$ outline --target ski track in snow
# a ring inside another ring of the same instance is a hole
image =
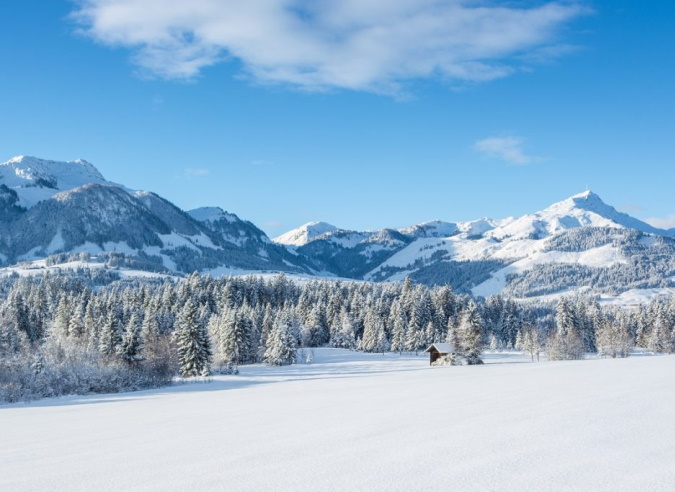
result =
[[[353,353],[335,349],[314,349],[314,364],[285,367],[242,366],[240,376],[216,376],[211,383],[177,384],[167,388],[133,393],[60,398],[0,407],[0,489],[11,491],[38,490],[418,490],[434,487],[444,490],[637,490],[666,491],[675,490],[675,356],[535,363],[519,354],[488,355],[485,366],[430,368],[425,357]]]

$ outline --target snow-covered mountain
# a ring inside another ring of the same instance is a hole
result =
[[[59,253],[122,254],[130,258],[126,261],[137,268],[182,273],[196,271],[274,271],[311,272],[303,258],[274,243],[254,225],[220,209],[208,208],[185,212],[156,194],[145,191],[135,191],[107,181],[93,165],[85,161],[60,162],[22,156],[11,159],[0,165],[0,258],[5,266],[28,260],[35,260]]]
[[[39,202],[50,198],[60,191],[69,190],[90,183],[108,183],[97,169],[90,163],[81,159],[65,162],[46,160],[28,156],[18,156],[0,164],[0,183],[15,191],[18,197],[18,205],[25,208],[30,208]]]
[[[330,224],[323,222],[310,222],[279,236],[273,239],[277,243],[292,246],[302,246],[327,234],[339,231],[338,228]]]
[[[309,223],[271,240],[255,225],[217,207],[203,207],[186,212],[153,192],[131,190],[106,180],[93,165],[83,160],[61,162],[21,156],[0,164],[0,260],[5,267],[26,261],[35,261],[56,255],[66,258],[83,252],[102,257],[114,255],[115,263],[139,269],[172,273],[187,273],[197,270],[215,275],[242,272],[287,272],[375,281],[401,280],[409,275],[414,281],[430,284],[448,284],[459,291],[485,297],[500,293],[522,298],[554,296],[573,291],[586,291],[611,296],[637,297],[675,287],[675,231],[661,230],[612,208],[591,192],[580,193],[533,214],[499,220],[485,218],[467,222],[446,222],[437,220],[398,229],[351,231],[322,222]]]
[[[335,229],[298,242],[297,252],[306,255],[326,270],[340,276],[376,281],[401,280],[407,276],[417,281],[429,284],[449,284],[459,290],[483,297],[503,293],[522,298],[542,296],[580,290],[619,296],[631,290],[669,288],[675,275],[675,242],[670,231],[659,229],[621,212],[606,204],[595,194],[589,191],[556,203],[542,211],[516,218],[494,220],[485,218],[474,221],[453,223],[435,221],[396,230],[358,232]],[[299,229],[281,237],[293,237],[301,235]]]
[[[529,214],[496,228],[487,235],[500,239],[523,239],[528,238],[541,239],[560,232],[581,227],[616,227],[634,229],[645,233],[656,234],[667,234],[665,230],[658,229],[646,223],[618,211],[603,202],[599,196],[591,191],[587,191],[557,203],[540,212]]]

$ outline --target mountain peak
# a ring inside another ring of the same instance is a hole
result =
[[[587,199],[592,197],[600,199],[599,198],[597,194],[590,190],[585,191],[572,196],[571,199]]]
[[[58,192],[73,189],[89,183],[108,183],[103,176],[94,165],[82,159],[71,161],[57,161],[42,159],[37,157],[21,155],[12,158],[5,162],[0,164],[0,183],[17,191],[21,205],[25,207],[30,208],[38,202],[49,198]]]
[[[79,158],[72,161],[57,161],[39,158],[34,156],[20,155],[14,157],[3,163],[0,163],[0,166],[14,168],[17,175],[24,174],[29,180],[29,176],[39,174],[48,174],[55,175],[77,171],[90,176],[99,180],[104,180],[103,176],[93,164],[83,159]]]
[[[600,196],[590,190],[578,194],[571,197],[570,200],[579,205],[586,206],[593,204],[598,205],[602,205],[607,206]]]
[[[296,246],[302,246],[322,235],[340,230],[337,227],[325,222],[315,221],[317,222],[310,222],[279,236],[274,238],[274,242],[287,245]]]
[[[656,234],[664,234],[663,230],[658,229],[629,215],[618,211],[613,207],[607,204],[596,194],[588,190],[562,201],[558,202],[539,212],[526,215],[502,227],[496,228],[492,235],[498,238],[505,238],[509,237],[514,239],[531,238],[540,239],[567,230],[582,227],[606,227],[634,229],[645,233]]]
[[[458,230],[457,224],[446,222],[439,220],[430,221],[399,229],[397,230],[404,234],[419,237],[447,237],[456,234]]]
[[[236,222],[240,219],[234,214],[229,213],[218,207],[201,207],[198,208],[187,211],[187,212],[191,217],[200,222],[215,222],[225,219],[228,223]]]
[[[572,196],[571,197],[556,203],[547,208],[546,210],[559,211],[568,211],[574,209],[579,209],[594,212],[604,216],[605,214],[613,215],[618,213],[614,208],[604,202],[600,196],[590,190]]]

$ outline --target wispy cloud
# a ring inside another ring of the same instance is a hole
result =
[[[644,219],[644,221],[655,227],[664,229],[668,229],[675,228],[675,214],[662,218],[655,218],[655,217]]]
[[[279,221],[268,221],[263,224],[263,225],[267,227],[281,227],[285,224],[283,222]]]
[[[549,64],[556,61],[562,57],[569,55],[582,50],[582,47],[574,45],[563,44],[545,46],[532,50],[520,56],[520,59],[528,63],[540,65],[543,64]]]
[[[205,176],[209,174],[209,170],[204,168],[187,168],[185,169],[184,170],[184,175],[188,177],[201,177]]]
[[[477,2],[472,0],[197,0],[170,2],[164,0],[76,0],[78,5],[72,15],[83,34],[105,45],[131,49],[134,63],[148,73],[167,78],[192,79],[204,68],[227,60],[238,59],[250,79],[265,83],[281,83],[311,90],[338,88],[396,94],[408,80],[435,77],[451,82],[481,82],[507,76],[520,69],[527,54],[537,57],[561,54],[560,28],[589,11],[580,1],[554,0],[526,7],[518,2]]]
[[[272,161],[260,159],[258,159],[256,160],[251,161],[251,165],[260,166],[267,166],[272,165],[275,163]]]
[[[528,154],[524,149],[524,140],[517,137],[491,137],[477,141],[474,145],[474,149],[487,157],[500,159],[512,164],[519,165],[526,165],[544,160],[540,157]]]

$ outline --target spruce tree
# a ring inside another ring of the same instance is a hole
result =
[[[101,353],[107,356],[111,356],[118,353],[119,347],[122,341],[120,326],[120,321],[117,316],[118,311],[110,309],[108,312],[100,332],[98,347]]]
[[[467,310],[463,313],[459,328],[459,344],[461,348],[461,353],[467,364],[472,365],[484,363],[480,357],[482,350],[483,323],[477,307],[475,303],[470,302]]]
[[[571,360],[583,358],[584,345],[578,330],[578,319],[573,307],[567,298],[562,297],[559,302],[556,311],[556,329],[550,338],[547,347],[550,360]]]
[[[406,325],[405,314],[398,303],[394,303],[390,316],[391,332],[392,332],[391,339],[391,350],[400,354],[405,350],[405,329]]]
[[[229,313],[223,320],[221,325],[220,342],[219,350],[224,361],[229,364],[238,365],[244,362],[248,352],[247,335],[246,330],[247,324],[245,318],[240,310],[229,311]]]
[[[210,370],[210,365],[212,356],[210,342],[206,327],[201,322],[199,318],[199,311],[191,299],[188,299],[178,315],[176,322],[176,341],[179,363],[179,371],[182,377],[208,376]]]
[[[264,355],[264,362],[269,365],[274,365],[278,366],[285,365],[289,365],[295,362],[296,358],[296,339],[293,333],[293,329],[292,322],[286,313],[281,313],[276,322],[268,340],[268,345]]]
[[[350,315],[343,307],[340,316],[340,325],[339,330],[335,332],[331,344],[333,347],[342,348],[353,350],[356,345],[354,326],[354,324]]]
[[[141,341],[141,325],[137,314],[135,313],[131,315],[131,316],[124,332],[119,352],[122,359],[126,362],[131,365],[137,364],[143,360],[141,353],[143,349],[143,345]]]

